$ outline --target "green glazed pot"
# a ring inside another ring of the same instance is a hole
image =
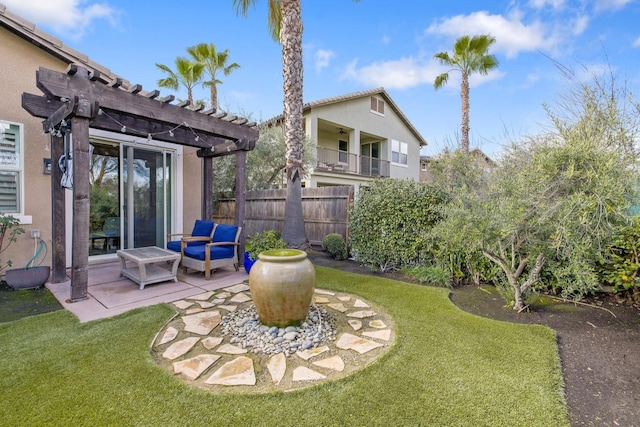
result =
[[[283,327],[294,325],[300,325],[307,317],[313,297],[316,277],[314,267],[304,251],[293,249],[275,249],[265,251],[259,254],[258,259],[251,268],[249,275],[249,281],[250,291],[260,319],[263,325]]]

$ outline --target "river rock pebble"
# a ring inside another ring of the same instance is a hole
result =
[[[255,305],[252,304],[246,308],[232,312],[222,317],[219,327],[221,328],[223,337],[230,336],[230,342],[253,353],[263,353],[268,355],[283,354],[288,357],[299,349],[308,350],[324,342],[335,341],[337,333],[336,328],[336,322],[333,316],[324,308],[312,305],[307,318],[299,327],[289,326],[285,328],[263,325],[260,321]]]

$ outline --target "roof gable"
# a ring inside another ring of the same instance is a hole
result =
[[[0,4],[0,27],[5,29],[64,62],[68,64],[78,63],[86,66],[89,70],[99,72],[99,80],[106,84],[117,79],[121,79],[123,88],[128,89],[131,83],[119,76],[112,73],[110,69],[89,59],[88,56],[66,45],[59,39],[37,28],[35,24],[7,10],[5,4]]]
[[[303,112],[307,112],[314,108],[327,106],[343,102],[376,95],[382,97],[387,104],[398,116],[405,125],[418,140],[421,146],[426,146],[427,142],[409,120],[392,99],[383,87],[379,87],[371,90],[356,92],[318,100],[307,103],[303,105]]]

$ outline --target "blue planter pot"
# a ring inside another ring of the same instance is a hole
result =
[[[248,275],[253,265],[257,260],[253,260],[249,257],[249,253],[247,252],[244,253],[244,258],[243,262],[244,268]]]

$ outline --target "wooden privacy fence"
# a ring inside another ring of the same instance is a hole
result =
[[[309,188],[302,188],[302,208],[306,234],[310,243],[314,245],[320,245],[327,234],[334,233],[341,234],[347,241],[348,237],[348,212],[350,204],[353,200],[354,190],[353,186],[330,186],[332,187]],[[273,229],[282,232],[284,223],[286,193],[286,189],[279,189],[275,190],[255,190],[246,192],[246,208],[244,229],[247,237],[254,233]],[[221,199],[214,204],[213,215],[213,221],[220,223],[234,223],[235,213],[235,199]]]

